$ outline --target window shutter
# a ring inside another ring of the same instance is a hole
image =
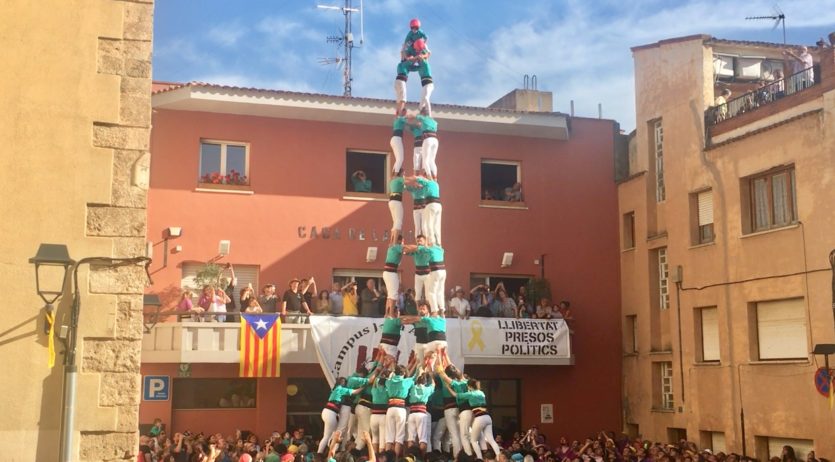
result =
[[[697,199],[698,203],[698,222],[699,226],[705,226],[703,225],[713,224],[714,220],[713,205],[713,199],[712,190],[707,190],[702,192],[698,193]]]
[[[255,295],[261,294],[258,283],[259,266],[255,265],[234,265],[235,275],[237,279],[237,284],[233,292],[233,298],[236,306],[240,309],[240,291],[250,283],[252,284]]]
[[[806,319],[803,298],[757,302],[757,318],[759,353],[759,359],[783,359],[808,358]]]
[[[199,291],[203,288],[197,286],[195,279],[197,273],[204,265],[200,263],[183,263],[182,268],[181,289],[188,289],[195,291],[195,295],[199,295]]]
[[[714,454],[721,452],[726,452],[726,447],[725,434],[722,432],[711,432],[711,448]]]
[[[703,361],[720,361],[720,347],[718,321],[718,308],[704,308],[700,310],[701,314],[702,332]]]

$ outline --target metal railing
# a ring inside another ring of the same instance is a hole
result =
[[[774,102],[780,99],[816,85],[814,68],[810,67],[787,77],[765,84],[754,90],[716,106],[710,107],[705,114],[705,121],[708,126],[712,126],[737,116],[747,113]]]

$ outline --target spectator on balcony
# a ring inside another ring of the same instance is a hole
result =
[[[543,297],[540,301],[536,311],[536,319],[554,319],[553,310],[549,299]]]
[[[315,305],[314,314],[323,315],[331,313],[331,304],[330,293],[326,290],[322,290],[319,294],[316,300]]]
[[[361,302],[360,311],[360,315],[364,317],[372,317],[378,314],[378,303],[380,298],[380,294],[376,287],[376,282],[373,278],[366,279],[366,286],[362,291],[360,296]]]
[[[367,178],[366,173],[362,170],[356,170],[351,176],[351,181],[353,188],[354,192],[372,192],[372,184],[371,180]]]
[[[774,71],[774,83],[771,84],[770,89],[772,95],[772,99],[777,99],[781,98],[785,96],[785,81],[783,71],[779,69]]]
[[[573,324],[574,318],[570,308],[570,302],[564,300],[559,303],[557,307],[557,311],[570,327]]]
[[[342,292],[343,298],[343,307],[342,314],[346,316],[358,316],[359,314],[357,303],[358,299],[356,282],[351,282],[344,287]]]
[[[343,311],[343,292],[345,288],[341,286],[335,281],[332,286],[332,290],[329,295],[330,301],[330,314],[335,315],[342,315]]]
[[[496,287],[493,304],[491,307],[491,311],[494,317],[515,318],[517,314],[516,311],[517,306],[513,299],[509,297],[505,288],[503,282],[499,282]]]
[[[183,290],[181,296],[180,300],[177,306],[179,311],[188,312],[193,312],[193,302],[192,300],[194,296],[193,292],[189,290]]]
[[[230,271],[230,276],[224,285],[222,282],[221,286],[225,286],[224,290],[225,295],[224,299],[228,299],[225,306],[225,312],[234,312],[238,311],[234,298],[234,291],[237,284],[237,279],[235,275],[234,268],[231,263],[227,263],[225,270],[226,269]],[[226,320],[230,322],[238,322],[237,316],[227,316]]]
[[[505,195],[504,199],[507,201],[516,202],[522,202],[522,188],[521,183],[517,182],[510,187],[505,188]]]
[[[253,300],[258,301],[251,283],[249,283],[245,288],[241,289],[239,295],[239,299],[242,311],[246,311],[246,310],[250,305],[250,301]]]
[[[730,89],[724,88],[720,96],[715,99],[716,121],[722,121],[728,118],[729,111],[728,110],[728,105],[727,103],[732,93]]]
[[[244,310],[245,313],[250,314],[258,314],[263,312],[263,311],[256,298],[249,298],[247,302],[246,308]],[[242,304],[243,307],[243,301]]]
[[[277,313],[278,299],[274,292],[276,292],[275,285],[271,284],[266,284],[262,290],[262,294],[259,298],[259,303],[264,313]]]
[[[469,301],[466,299],[464,289],[460,286],[456,286],[454,294],[448,305],[449,309],[446,317],[456,317],[460,319],[469,319],[471,309]]]
[[[535,315],[535,311],[531,305],[527,301],[524,294],[520,294],[516,296],[517,314],[517,318],[531,318]]]
[[[471,312],[473,316],[486,317],[492,317],[493,315],[491,308],[493,300],[493,295],[488,286],[481,284],[472,288],[470,293],[471,297],[470,306],[471,304]]]
[[[318,291],[314,277],[311,276],[310,279],[302,279],[300,283],[300,291],[304,300],[311,311],[316,307],[315,299],[318,295]]]
[[[417,301],[415,297],[415,293],[414,289],[410,288],[403,293],[402,300],[402,305],[399,309],[401,314],[410,315],[417,315],[418,312],[417,307]]]
[[[282,300],[281,314],[283,319],[291,323],[303,323],[300,313],[310,314],[310,309],[304,298],[302,293],[299,289],[300,285],[300,279],[294,278],[289,281],[289,289],[284,292]]]
[[[786,50],[782,53],[785,56],[791,70],[792,77],[795,87],[795,91],[806,88],[814,84],[814,68],[813,70],[814,61],[806,46],[801,46],[794,51],[790,50]]]

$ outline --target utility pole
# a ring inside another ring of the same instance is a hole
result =
[[[356,47],[362,46],[363,40],[363,25],[362,0],[360,0],[360,8],[352,8],[352,0],[344,0],[344,7],[321,5],[316,6],[321,9],[336,10],[342,12],[345,20],[343,32],[342,36],[328,36],[326,39],[328,43],[335,43],[343,46],[343,55],[333,58],[323,58],[318,61],[322,64],[343,64],[343,96],[351,96],[352,88],[352,50],[355,46],[352,30],[352,13],[360,13],[360,45]]]

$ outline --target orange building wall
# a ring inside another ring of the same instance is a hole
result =
[[[618,212],[613,170],[613,141],[616,128],[613,121],[571,118],[571,140],[565,141],[443,131],[444,119],[439,117],[440,146],[438,159],[443,207],[443,240],[446,251],[447,287],[468,286],[471,273],[539,276],[541,268],[532,261],[546,255],[545,276],[550,280],[555,298],[570,300],[577,322],[572,346],[577,359],[576,366],[526,368],[520,367],[484,368],[484,374],[499,374],[504,378],[528,377],[523,386],[523,426],[539,424],[539,403],[555,403],[556,421],[551,438],[564,434],[580,437],[595,430],[620,428],[620,359]],[[261,265],[259,284],[276,283],[280,292],[292,276],[315,276],[320,289],[329,289],[333,268],[378,269],[383,266],[385,242],[347,240],[347,228],[384,231],[391,225],[386,201],[344,201],[345,153],[348,148],[387,152],[391,128],[372,126],[180,111],[159,110],[154,113],[148,237],[155,242],[154,293],[162,293],[164,301],[172,305],[179,291],[182,262],[205,261],[216,254],[219,239],[231,239],[231,253],[224,262]],[[196,192],[200,138],[249,142],[252,195]],[[480,208],[480,159],[520,161],[526,210]],[[167,268],[161,268],[162,239],[168,226],[183,226],[183,235],[170,243],[183,246],[183,252],[169,255]],[[298,238],[298,226],[338,226],[342,232],[341,240]],[[404,285],[411,288],[414,268],[409,258],[404,259]],[[380,252],[376,263],[365,263],[366,247],[377,246]],[[513,266],[502,270],[500,265],[503,252],[514,252]],[[407,198],[404,230],[412,229],[411,206]],[[406,136],[407,155],[404,164],[408,172],[411,166],[411,137]]]

